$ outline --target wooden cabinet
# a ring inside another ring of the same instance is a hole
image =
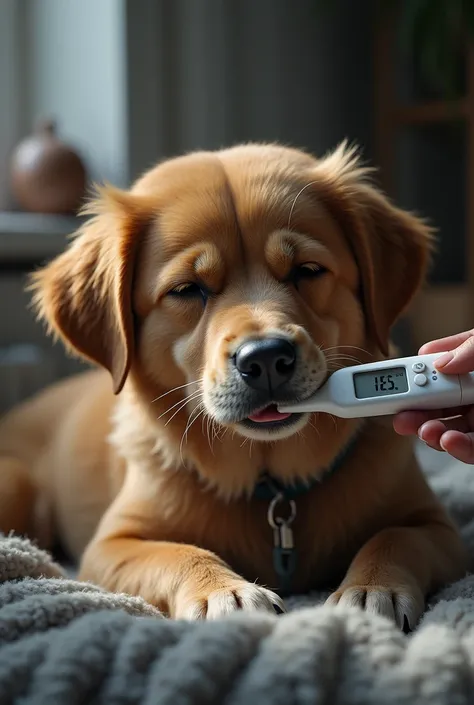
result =
[[[58,254],[64,247],[67,241],[67,235],[78,227],[77,219],[15,213],[0,213],[0,413],[44,387],[61,378],[83,368],[79,362],[67,357],[60,344],[54,345],[46,335],[43,326],[36,321],[30,306],[30,297],[25,290],[28,274],[43,262]]]
[[[396,24],[391,17],[379,24],[376,36],[374,61],[375,69],[375,107],[376,161],[380,168],[381,185],[399,204],[416,211],[429,219],[438,230],[438,250],[428,284],[414,303],[409,318],[412,345],[414,349],[429,339],[454,333],[474,325],[474,48],[468,46],[465,53],[465,90],[457,100],[425,99],[413,89],[412,76],[400,69],[400,53],[397,46]]]

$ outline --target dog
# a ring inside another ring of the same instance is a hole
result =
[[[216,619],[237,610],[283,612],[285,596],[327,586],[332,592],[328,604],[357,607],[390,617],[403,629],[414,628],[430,593],[465,574],[467,557],[456,529],[427,484],[416,461],[412,441],[395,435],[390,418],[338,419],[323,413],[282,414],[275,405],[309,397],[341,366],[385,359],[395,354],[389,333],[424,282],[433,244],[433,230],[419,218],[398,208],[378,189],[353,148],[344,143],[323,158],[276,144],[245,144],[214,152],[195,152],[165,161],[147,172],[127,191],[103,185],[86,208],[89,218],[63,253],[32,275],[33,304],[51,335],[96,368],[55,384],[6,414],[0,429],[0,530],[28,534],[47,547],[58,534],[69,554],[80,560],[80,579],[145,598],[173,619]]]

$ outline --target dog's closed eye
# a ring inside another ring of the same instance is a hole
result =
[[[179,298],[186,300],[200,300],[205,306],[211,294],[206,288],[201,285],[190,282],[188,283],[184,283],[176,286],[168,292],[168,296]]]
[[[291,270],[288,280],[297,288],[301,281],[315,279],[320,277],[329,271],[324,267],[316,263],[307,262],[296,266]]]

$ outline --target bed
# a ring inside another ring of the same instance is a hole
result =
[[[0,539],[0,704],[17,703],[24,705],[134,704],[183,705],[297,705],[400,704],[458,705],[474,702],[474,575],[468,575],[433,597],[415,632],[406,636],[387,620],[354,610],[341,611],[322,605],[326,596],[320,593],[289,599],[287,615],[237,614],[219,622],[199,623],[173,622],[164,618],[157,610],[140,599],[124,595],[113,595],[92,585],[80,583],[26,539],[4,535]],[[474,559],[474,467],[465,466],[420,446],[418,451],[429,480],[459,526]]]

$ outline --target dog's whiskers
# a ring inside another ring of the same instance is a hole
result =
[[[214,451],[212,442],[211,433],[212,425],[214,421],[214,420],[211,416],[207,414],[206,431],[208,442],[208,444],[212,454],[214,455]]]
[[[180,446],[180,457],[184,466],[185,464],[183,454],[183,445],[186,440],[187,443],[187,435],[191,427],[200,416],[206,412],[203,402],[201,402],[191,413],[184,431],[181,439]],[[197,412],[198,412],[193,419],[193,415]]]
[[[331,359],[335,358],[346,359],[356,360],[360,362],[361,362],[360,358],[355,355],[351,355],[347,353],[333,352],[326,355],[326,359]]]
[[[203,378],[199,378],[199,379],[192,381],[182,385],[176,387],[168,391],[157,397],[151,401],[152,404],[155,403],[164,397],[174,392],[179,391],[179,390],[192,385],[201,383],[203,380]]]
[[[219,442],[222,442],[222,439],[225,434],[227,430],[225,428],[221,436],[220,433],[221,428],[220,428],[218,423],[213,418],[213,443],[216,438]]]
[[[347,366],[346,362],[339,362],[336,360],[328,362],[328,371],[332,372],[333,371],[347,367]]]
[[[184,400],[181,401],[178,409],[174,413],[167,421],[164,426],[166,426],[170,423],[177,414],[184,409],[188,402],[192,401],[196,401],[198,398],[203,396],[203,392],[197,392],[193,394],[195,395],[191,395]],[[169,411],[177,405],[175,405],[168,410]],[[161,418],[162,414],[159,418]],[[164,412],[167,413],[169,412]]]
[[[158,418],[158,420],[160,419],[171,411],[178,406],[184,403],[185,404],[189,401],[195,397],[201,395],[202,397],[203,393],[199,390],[196,390],[188,395],[183,399],[181,399],[177,402],[164,411]]]
[[[330,355],[326,356],[326,360],[328,363],[332,361],[343,361],[357,364],[361,364],[361,360],[354,356],[346,355],[340,355],[332,354],[334,355]]]
[[[320,437],[320,429],[311,421],[310,420],[309,424],[318,434]]]
[[[290,229],[291,221],[292,216],[298,199],[303,192],[308,188],[318,182],[313,180],[305,185],[305,186],[301,188],[295,197],[289,212],[288,223],[287,228]]]
[[[324,353],[327,363],[329,364],[336,361],[339,362],[358,364],[362,364],[362,360],[357,356],[342,352],[342,350],[347,349],[359,350],[360,352],[373,357],[373,356],[367,349],[353,345],[339,345],[337,346],[331,346],[327,348],[323,348],[322,351]],[[347,365],[341,364],[341,368]]]
[[[350,345],[339,345],[335,346],[331,346],[327,348],[322,349],[322,352],[326,353],[332,351],[330,350],[334,350],[349,349],[347,348],[358,350],[364,353],[373,357],[372,353],[371,353],[367,350],[364,348],[358,346]]]

